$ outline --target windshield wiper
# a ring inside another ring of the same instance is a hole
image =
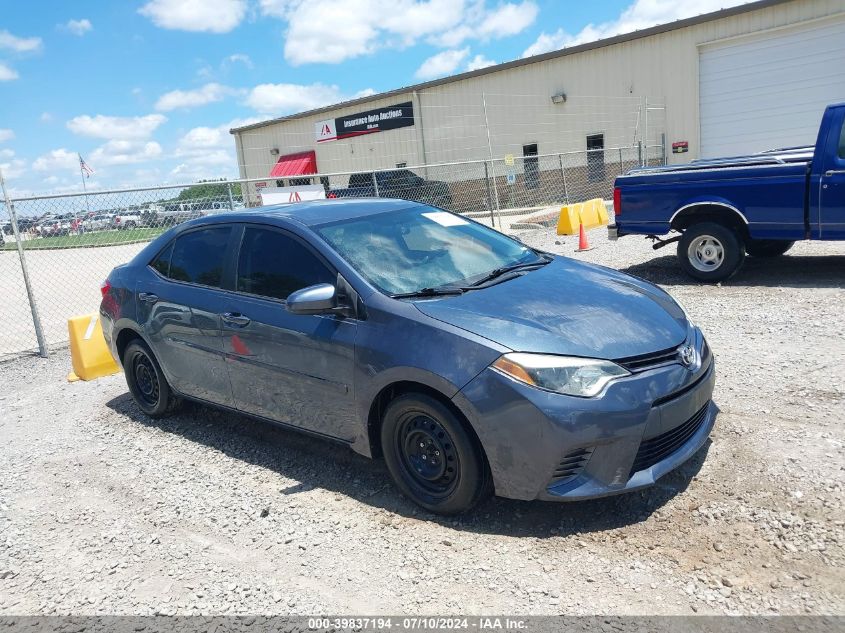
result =
[[[430,297],[441,296],[450,296],[463,294],[464,290],[458,287],[441,286],[443,287],[427,287],[415,291],[403,293],[398,293],[390,295],[393,298],[399,299],[403,298]]]
[[[481,278],[477,280],[467,287],[471,288],[477,287],[513,271],[542,266],[547,264],[552,261],[552,257],[544,256],[537,260],[532,262],[523,262],[502,267],[493,270]]]

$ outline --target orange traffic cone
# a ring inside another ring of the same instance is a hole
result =
[[[582,223],[579,223],[579,245],[577,250],[576,248],[576,252],[579,252],[591,250],[591,248],[588,241],[587,236]]]

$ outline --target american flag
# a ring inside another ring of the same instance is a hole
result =
[[[80,168],[86,178],[95,173],[95,171],[87,164],[85,162],[81,156],[81,154],[78,154],[80,164]]]

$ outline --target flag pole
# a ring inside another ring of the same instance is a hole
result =
[[[78,152],[79,163],[84,195],[86,211],[90,215],[90,206],[87,194],[86,178],[85,173],[83,167],[83,161],[80,154]],[[78,214],[75,209],[74,215],[77,225],[77,231],[81,232],[78,218]]]

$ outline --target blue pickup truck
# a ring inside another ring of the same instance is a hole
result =
[[[696,160],[683,165],[635,169],[616,179],[614,190],[615,224],[609,227],[610,239],[639,233],[655,240],[655,249],[677,241],[677,254],[683,269],[697,280],[712,282],[727,279],[739,270],[746,256],[771,257],[782,255],[798,240],[845,240],[845,102],[826,107],[815,146],[779,149],[746,156]]]

